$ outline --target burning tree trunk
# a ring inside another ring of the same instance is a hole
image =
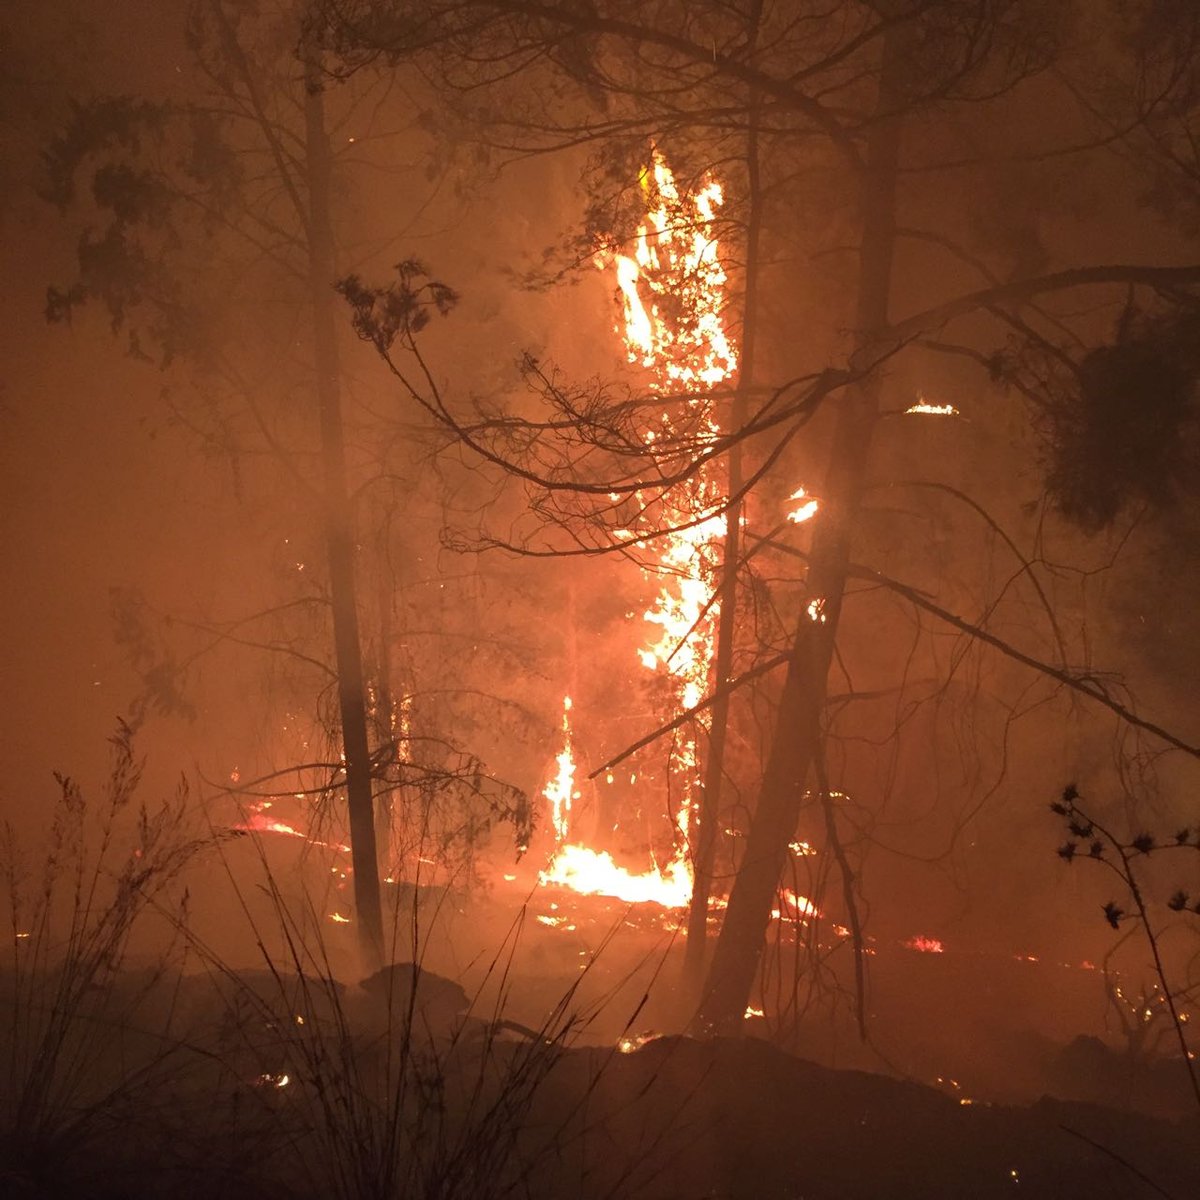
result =
[[[842,400],[807,575],[807,603],[799,621],[780,702],[772,746],[746,843],[744,859],[736,877],[697,1018],[700,1029],[738,1030],[755,981],[774,899],[798,821],[806,781],[818,761],[822,737],[821,721],[847,575],[852,527],[860,504],[881,386],[877,374],[868,374]],[[872,340],[887,326],[895,229],[895,184],[901,121],[894,113],[900,62],[898,38],[894,33],[885,40],[876,112],[860,177],[862,224],[857,312],[859,360],[868,357]]]
[[[383,934],[365,692],[355,578],[353,516],[348,493],[340,386],[340,370],[333,302],[335,277],[334,245],[330,212],[331,153],[324,117],[323,83],[318,56],[310,50],[305,69],[305,122],[308,196],[308,254],[317,398],[319,408],[326,540],[353,869],[355,908],[362,948],[370,963],[382,964]]]

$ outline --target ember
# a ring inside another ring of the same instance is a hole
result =
[[[943,943],[938,939],[921,935],[917,935],[906,940],[903,944],[906,948],[920,952],[940,954],[944,952]]]
[[[937,404],[928,402],[922,399],[905,409],[905,414],[946,415],[960,415],[958,409],[950,404]]]

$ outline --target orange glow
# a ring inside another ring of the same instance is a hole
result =
[[[906,415],[913,414],[938,415],[959,415],[959,410],[951,404],[937,404],[928,402],[922,399],[905,409]]]
[[[918,952],[939,954],[944,952],[943,943],[938,939],[921,935],[917,935],[908,939],[903,943],[904,947]]]
[[[316,846],[336,850],[343,853],[350,853],[350,845],[326,842],[316,839],[286,823],[267,816],[263,810],[270,806],[270,801],[265,803],[250,811],[240,823],[232,827],[236,831],[244,832],[271,833],[297,838]]]

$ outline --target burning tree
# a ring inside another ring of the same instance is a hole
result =
[[[732,579],[756,556],[781,549],[769,534],[742,549],[740,502],[776,475],[788,444],[820,408],[828,411],[827,461],[808,548],[782,547],[806,566],[789,647],[772,662],[786,666],[758,796],[704,995],[699,1024],[716,1029],[739,1024],[757,972],[773,902],[801,813],[813,801],[821,811],[852,924],[857,880],[842,840],[828,747],[839,714],[892,691],[860,693],[837,660],[848,600],[858,585],[966,638],[964,654],[995,651],[1049,682],[1108,709],[1119,721],[1195,758],[1196,745],[1149,721],[1096,680],[1082,649],[1069,649],[1035,565],[989,511],[955,485],[898,474],[879,435],[891,419],[954,420],[961,406],[918,394],[889,410],[897,372],[936,373],[935,360],[972,362],[1037,405],[1046,395],[1038,363],[1057,362],[1078,383],[1085,348],[1106,336],[1100,327],[1045,308],[1044,298],[1085,288],[1112,306],[1133,286],[1165,306],[1195,306],[1196,265],[1052,267],[1034,218],[1022,219],[1005,198],[1037,177],[1019,161],[1048,162],[1088,118],[1086,111],[1041,138],[1026,118],[1070,34],[1044,7],[1013,2],[846,5],[837,18],[815,8],[655,9],[624,5],[429,4],[405,20],[387,3],[329,3],[346,62],[418,51],[430,54],[451,87],[502,89],[505,115],[477,112],[494,141],[549,146],[597,142],[628,181],[655,175],[630,169],[623,148],[652,139],[661,154],[684,146],[692,162],[736,162],[742,211],[742,372],[756,388],[753,408],[735,388],[735,419],[707,424],[693,410],[710,361],[675,372],[668,433],[652,426],[663,347],[675,347],[654,324],[680,297],[660,298],[650,277],[653,216],[614,261],[633,360],[649,375],[647,397],[572,388],[539,364],[528,364],[527,379],[554,414],[544,422],[462,420],[439,398],[430,411],[484,460],[510,470],[528,488],[535,516],[572,529],[573,553],[594,553],[674,539],[725,512],[728,522],[721,604],[731,613]],[[867,499],[879,488],[881,461],[891,487],[957,506],[1015,556],[1017,573],[1044,621],[1046,650],[1028,650],[988,628],[1006,587],[972,621],[886,571],[856,562],[855,549],[888,553]],[[814,239],[827,255],[846,242],[858,248],[854,266],[812,282],[851,332],[804,324],[803,369],[775,348],[769,359],[776,384],[749,362],[757,340],[762,361],[764,225],[787,246],[798,241],[796,209],[820,224]],[[936,226],[938,206],[919,182],[932,174],[959,200],[981,192],[990,228],[958,218],[951,234]],[[729,462],[718,504],[672,520],[668,497],[683,484],[701,494],[720,459]],[[358,326],[386,355],[402,329],[382,339],[372,310],[390,289],[359,294]],[[542,87],[503,91],[521,61],[535,62]],[[991,155],[977,150],[985,131],[997,131],[1003,113],[1006,141]],[[626,513],[645,515],[656,504],[660,522],[651,538]],[[728,697],[728,670],[717,664],[715,705]],[[834,705],[830,680],[845,674],[848,696]],[[835,180],[814,203],[812,178]],[[593,220],[578,243],[582,252],[599,232]],[[949,300],[933,281],[946,273],[953,278]],[[508,536],[492,542],[528,552],[530,545]],[[833,285],[854,298],[848,306],[833,302]],[[709,767],[722,759],[714,736]]]

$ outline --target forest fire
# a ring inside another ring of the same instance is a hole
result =
[[[1200,1197],[1200,743],[1193,683],[1200,672],[1200,3],[1168,0],[810,5],[429,2],[18,4],[4,24],[3,360],[5,786],[0,804],[0,1196],[376,1198],[975,1197],[979,1200]]]

